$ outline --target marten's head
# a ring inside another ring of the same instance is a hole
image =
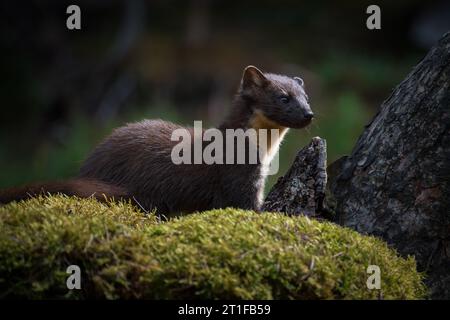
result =
[[[253,66],[249,66],[244,69],[239,95],[246,101],[248,106],[252,109],[253,115],[252,120],[253,126],[263,128],[302,128],[306,126],[311,122],[314,115],[308,103],[308,97],[305,92],[303,80],[298,77],[291,78],[286,76],[267,73],[263,73],[257,68]]]

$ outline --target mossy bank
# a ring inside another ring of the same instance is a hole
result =
[[[252,212],[228,209],[194,214],[162,223],[153,215],[145,215],[124,203],[105,205],[91,199],[81,199],[56,196],[47,198],[43,197],[0,207],[0,297],[47,298],[144,298],[167,299],[201,298],[246,299],[378,299],[405,299],[424,298],[425,292],[421,274],[416,273],[414,258],[402,259],[382,241],[329,223],[319,222],[303,217],[289,217],[272,213],[259,214]],[[75,264],[81,268],[81,290],[68,290],[66,284],[67,277],[66,268]],[[378,265],[381,271],[381,290],[369,290],[366,285],[368,265]]]

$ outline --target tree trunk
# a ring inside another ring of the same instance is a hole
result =
[[[380,111],[366,128],[349,156],[330,166],[329,187],[334,199],[337,223],[355,229],[359,232],[378,236],[382,238],[404,255],[415,255],[419,271],[425,271],[432,298],[450,298],[450,33],[447,33],[419,64],[413,70],[382,105]]]
[[[310,144],[298,152],[293,164],[285,176],[281,177],[274,186],[266,198],[262,209],[263,211],[282,212],[292,215],[298,215],[302,214],[317,218],[321,218],[322,207],[324,198],[327,179],[326,168],[326,141],[315,136]]]
[[[432,298],[450,298],[450,33],[447,33],[396,89],[382,105],[378,113],[367,127],[359,139],[350,156],[342,158],[327,167],[328,183],[325,207],[334,211],[333,222],[352,228],[362,233],[374,235],[382,238],[403,255],[414,255],[418,264],[418,270],[426,272],[426,279]],[[326,159],[325,150],[317,147],[318,139],[301,151],[287,175],[279,180],[267,197],[263,210],[285,212],[289,214],[299,214],[303,212],[309,215],[323,217],[326,210],[322,207],[323,189],[315,187],[327,180],[327,176],[322,168],[325,164],[318,159]]]

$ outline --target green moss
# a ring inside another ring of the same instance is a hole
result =
[[[265,299],[354,299],[379,298],[380,290],[369,290],[366,286],[368,265],[375,264],[381,268],[381,294],[385,299],[403,299],[422,298],[425,293],[421,275],[416,272],[414,259],[402,259],[383,242],[373,237],[362,236],[355,232],[329,223],[322,223],[303,217],[288,217],[278,214],[258,214],[253,212],[230,209],[209,211],[162,222],[153,215],[145,215],[124,203],[105,205],[90,199],[80,199],[58,196],[15,203],[0,208],[0,297],[56,298],[208,298]],[[80,266],[82,273],[81,290],[67,290],[66,285],[66,268],[73,264]]]

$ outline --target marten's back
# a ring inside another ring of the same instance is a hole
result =
[[[193,130],[172,123],[159,120],[144,120],[117,129],[98,146],[94,150],[81,167],[79,177],[84,178],[93,178],[125,188],[132,194],[141,205],[147,209],[157,207],[160,213],[171,212],[176,208],[187,212],[211,208],[214,196],[212,191],[218,189],[219,185],[216,175],[210,166],[204,164],[190,165],[183,164],[179,165],[174,164],[171,158],[172,148],[180,142],[171,140],[172,132],[177,129],[188,129],[193,137]]]
[[[171,163],[170,158],[172,147],[177,143],[170,140],[172,131],[181,127],[172,123],[159,120],[144,120],[139,122],[130,124],[114,130],[112,134],[99,144],[85,161],[80,169],[80,177],[95,177],[110,182],[125,183],[129,180],[134,180],[142,176],[144,173],[142,169],[146,167],[150,168],[156,165],[162,170]]]

